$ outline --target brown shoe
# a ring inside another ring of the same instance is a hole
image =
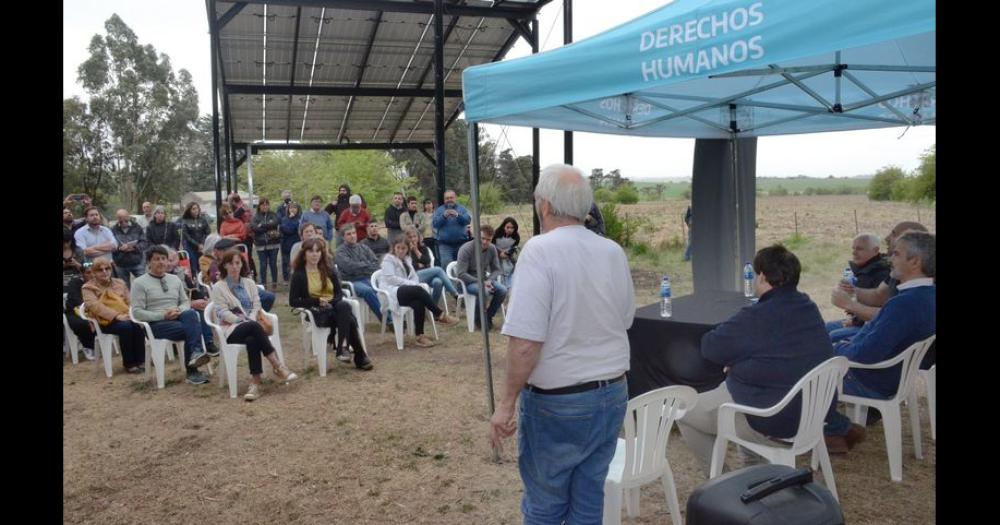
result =
[[[843,455],[848,453],[849,449],[846,438],[842,436],[825,436],[824,438],[828,453],[832,455]]]
[[[852,423],[845,437],[846,444],[849,449],[853,449],[856,444],[862,442],[866,435],[866,427]]]
[[[415,341],[415,345],[422,348],[429,348],[435,346],[435,342],[427,336],[423,334],[417,336]]]
[[[455,324],[459,322],[458,319],[447,314],[442,313],[442,315],[438,318],[436,318],[436,322],[440,323],[445,326],[450,326]]]
[[[293,381],[298,378],[297,374],[296,374],[286,367],[282,365],[281,367],[274,369],[274,374],[280,379],[287,383]]]

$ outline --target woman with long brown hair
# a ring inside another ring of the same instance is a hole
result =
[[[210,233],[210,227],[206,218],[201,212],[200,206],[195,202],[191,201],[186,207],[182,217],[182,231],[185,248],[189,255],[194,260],[198,260],[203,253],[203,244],[206,238]]]
[[[86,316],[98,322],[103,332],[119,336],[123,365],[128,373],[141,373],[145,371],[145,332],[140,325],[131,321],[129,314],[129,291],[124,281],[113,276],[111,263],[104,259],[97,259],[92,265],[93,278],[85,283],[81,289],[83,301],[86,307]]]
[[[336,356],[339,361],[350,361],[349,353],[345,346],[345,341],[353,349],[355,366],[362,370],[371,370],[373,366],[360,339],[359,325],[343,295],[340,279],[330,260],[325,241],[318,237],[303,241],[301,249],[292,262],[293,271],[290,286],[289,297],[290,305],[295,308],[308,308],[318,326],[332,328],[328,341],[328,347],[336,343]]]

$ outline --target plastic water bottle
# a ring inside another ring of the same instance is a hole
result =
[[[754,288],[753,284],[754,274],[753,268],[750,262],[746,262],[743,269],[744,292],[744,296],[748,298],[753,297],[754,293]]]
[[[661,298],[661,303],[660,316],[663,318],[668,318],[672,316],[671,291],[671,284],[668,276],[664,274],[661,284],[660,294]]]
[[[853,272],[849,266],[844,269],[843,276],[843,280],[853,286],[856,284],[856,278]]]

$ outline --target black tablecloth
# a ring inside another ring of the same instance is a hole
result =
[[[659,387],[678,384],[690,386],[701,392],[715,388],[724,380],[723,367],[710,362],[701,357],[699,348],[702,335],[729,318],[740,309],[751,304],[751,300],[736,292],[709,291],[673,299],[672,318],[660,318],[660,303],[645,306],[637,309],[632,326],[628,331],[631,352],[630,369],[628,373],[629,398],[632,398]]]

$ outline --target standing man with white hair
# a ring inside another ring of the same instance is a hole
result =
[[[625,373],[629,368],[629,345],[626,331],[631,325],[634,313],[634,290],[626,255],[620,246],[587,230],[583,223],[592,202],[592,190],[580,170],[569,165],[553,165],[542,170],[534,195],[543,233],[526,242],[518,263],[518,287],[514,289],[502,334],[509,336],[505,391],[490,422],[493,446],[498,447],[519,427],[519,471],[525,486],[521,507],[525,523],[598,523],[602,522],[604,483],[628,403]],[[520,420],[515,420],[514,405],[520,395]]]
[[[887,258],[880,251],[880,239],[874,233],[862,233],[854,238],[852,244],[852,257],[848,264],[855,277],[854,287],[858,289],[873,290],[877,289],[881,283],[888,280],[891,268]],[[866,322],[847,311],[848,318],[826,323],[826,328],[833,343],[852,338]]]
[[[458,252],[461,246],[470,239],[466,236],[466,228],[471,222],[471,217],[467,209],[457,202],[457,195],[455,191],[449,189],[443,193],[444,203],[435,210],[432,217],[432,224],[437,233],[437,243],[441,260],[440,267],[447,268],[448,264],[458,259]]]

